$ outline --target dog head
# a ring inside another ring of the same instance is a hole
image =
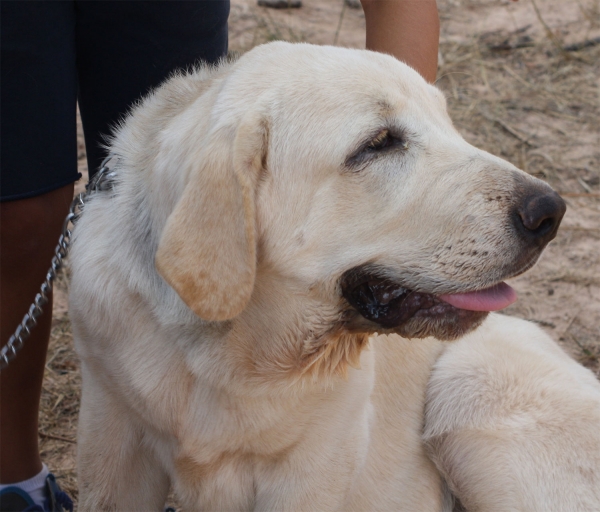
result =
[[[200,141],[188,136],[182,142],[183,151],[200,156],[190,161],[187,185],[163,232],[156,258],[158,271],[195,313],[203,319],[219,321],[234,318],[246,308],[261,272],[275,273],[293,289],[319,295],[319,301],[339,308],[341,321],[348,330],[368,332],[388,330],[410,337],[434,336],[450,340],[477,326],[488,312],[505,304],[511,297],[502,281],[533,266],[546,244],[554,237],[565,210],[564,202],[548,186],[504,161],[471,146],[458,134],[447,114],[444,96],[407,66],[388,56],[366,51],[275,43],[250,51],[230,68],[213,101],[210,112],[198,111],[196,116],[211,116],[211,126]]]

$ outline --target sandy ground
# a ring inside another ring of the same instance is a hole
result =
[[[537,322],[574,357],[600,376],[600,93],[599,85],[600,44],[578,49],[581,44],[600,36],[600,0],[525,0],[515,3],[505,0],[439,0],[442,29],[438,85],[446,94],[451,114],[458,128],[468,141],[508,160],[530,173],[547,180],[568,202],[568,210],[557,238],[548,248],[535,268],[510,282],[519,292],[520,300],[507,311],[511,314]],[[80,381],[79,364],[72,348],[72,339],[67,313],[68,278],[64,272],[57,284],[53,330],[43,391],[40,437],[43,458],[68,492],[76,498],[75,443]],[[230,50],[242,53],[263,42],[279,39],[364,48],[365,21],[362,11],[345,7],[341,0],[305,0],[302,9],[273,11],[257,7],[254,0],[233,0],[230,21]],[[85,172],[85,150],[80,132],[79,141],[80,170]]]

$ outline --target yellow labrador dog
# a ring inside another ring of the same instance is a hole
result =
[[[529,269],[555,234],[566,206],[547,185],[464,141],[449,120],[443,95],[409,67],[384,54],[338,48],[272,43],[252,50],[237,61],[172,78],[138,105],[116,132],[110,146],[115,188],[92,196],[77,227],[72,256],[71,315],[84,378],[78,452],[81,510],[160,511],[172,484],[185,510],[337,511],[600,511],[600,386],[591,373],[571,360],[535,325],[488,312],[504,308],[516,298],[503,280]]]

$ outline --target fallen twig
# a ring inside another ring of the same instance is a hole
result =
[[[600,36],[595,38],[583,41],[578,43],[574,43],[563,47],[563,50],[569,52],[575,52],[590,47],[600,44]]]
[[[548,321],[535,319],[533,318],[529,318],[528,321],[530,321],[546,327],[552,328],[552,329],[556,328],[556,325],[553,323]]]
[[[338,40],[342,25],[345,12],[346,8],[346,1],[342,2],[342,7],[339,18],[338,23],[334,37],[333,46],[337,46]]]
[[[535,13],[539,21],[545,30],[547,36],[550,41],[554,44],[558,51],[564,54],[565,51],[561,43],[557,37],[553,32],[541,15],[535,0],[531,0]]]
[[[586,357],[592,361],[594,361],[598,360],[598,356],[594,354],[591,350],[581,343],[575,336],[570,333],[565,333],[570,339],[576,343],[582,352]]]
[[[571,192],[560,192],[560,195],[566,197],[600,197],[600,193],[594,192],[577,193]]]
[[[58,435],[50,434],[40,431],[38,431],[39,436],[43,438],[48,439],[56,440],[73,444],[76,444],[76,440],[71,439]]]
[[[493,116],[481,110],[480,109],[481,114],[487,119],[497,124],[508,133],[527,146],[534,147],[534,145],[524,136],[505,122],[500,119]]]

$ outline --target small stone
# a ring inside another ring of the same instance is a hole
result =
[[[302,4],[301,0],[258,0],[257,2],[258,6],[278,9],[293,8],[301,8]]]

